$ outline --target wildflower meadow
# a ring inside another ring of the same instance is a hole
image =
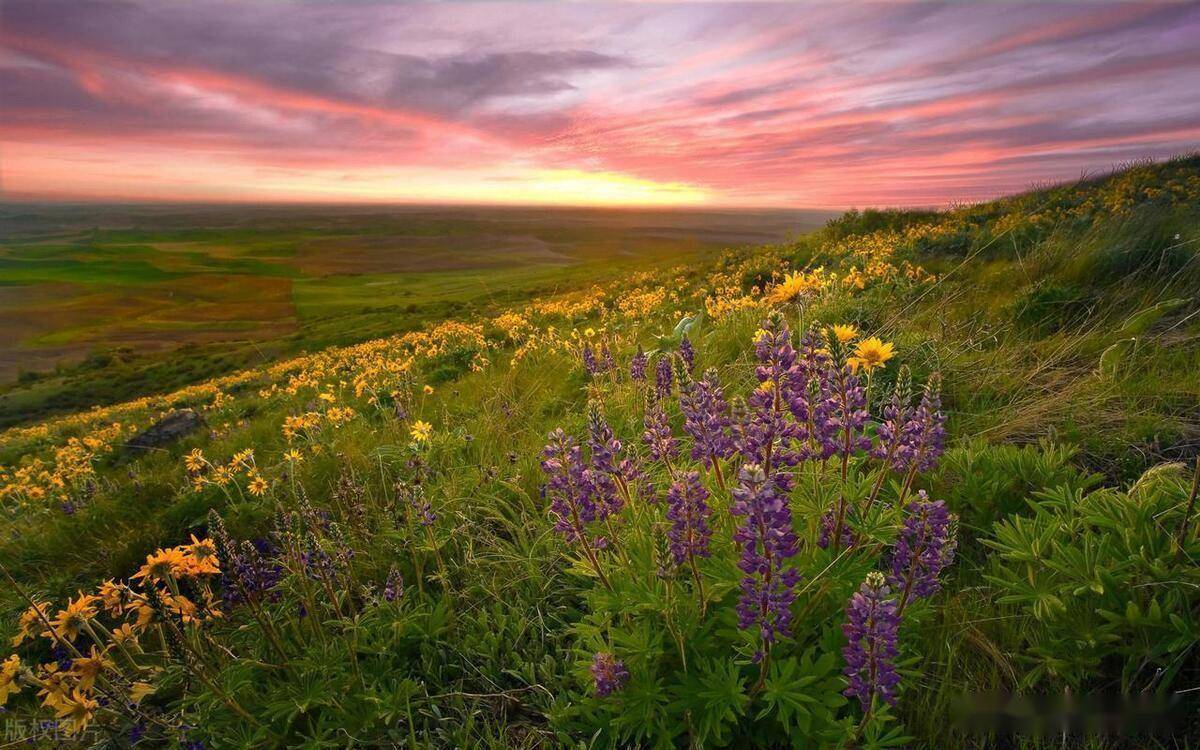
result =
[[[0,658],[0,702],[13,746],[92,747],[1086,748],[1191,747],[1200,735],[1200,507],[1200,159],[1190,156],[947,211],[852,211],[787,244],[733,248],[698,262],[641,264],[616,280],[537,293],[501,312],[434,320],[419,330],[281,359],[166,393],[13,427],[0,434],[1,606],[8,650]],[[195,413],[194,430],[150,450],[131,450],[129,441],[179,411]],[[1112,706],[1108,726],[1086,705]]]

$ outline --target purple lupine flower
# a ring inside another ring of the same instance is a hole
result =
[[[828,549],[836,532],[837,514],[831,510],[824,513],[820,520],[821,525],[817,545],[823,549]],[[847,549],[853,546],[857,540],[855,535],[849,524],[843,521],[840,537],[839,549]]]
[[[386,579],[382,595],[384,600],[388,602],[395,602],[403,596],[404,587],[402,575],[396,566],[392,566]]]
[[[605,343],[601,347],[601,357],[600,364],[602,372],[613,372],[616,368],[615,363],[609,344]]]
[[[901,456],[905,452],[904,447],[906,440],[905,428],[912,414],[911,374],[907,366],[901,365],[895,387],[888,402],[883,408],[882,417],[876,432],[876,441],[871,451],[871,457],[884,461],[884,468],[897,468],[897,461],[902,461]]]
[[[861,380],[846,363],[834,363],[822,373],[820,384],[820,401],[815,410],[813,417],[817,430],[817,439],[821,446],[821,458],[828,458],[836,455],[847,459],[860,451],[870,450],[871,442],[863,430],[869,417],[866,401],[866,393]]]
[[[935,373],[930,376],[925,388],[919,405],[905,426],[905,460],[907,471],[924,472],[934,468],[944,450],[945,436],[945,415],[941,410],[941,400],[940,396],[941,380],[939,373]]]
[[[646,369],[648,362],[648,357],[639,343],[637,354],[632,359],[630,367],[630,376],[634,381],[643,382],[646,380]]]
[[[664,354],[659,357],[656,365],[655,376],[656,376],[654,394],[660,400],[669,397],[672,391],[673,372],[670,357]]]
[[[871,571],[858,591],[853,594],[846,608],[846,621],[842,627],[848,643],[842,652],[846,663],[844,671],[849,683],[843,694],[852,697],[857,697],[863,710],[870,710],[874,697],[878,696],[894,706],[896,700],[896,688],[900,680],[893,663],[898,652],[897,641],[900,620],[897,605],[881,572]]]
[[[772,316],[763,325],[756,338],[755,351],[760,363],[756,368],[755,374],[760,384],[746,400],[747,408],[746,415],[735,431],[738,438],[737,448],[749,462],[761,465],[764,471],[774,476],[774,480],[782,491],[790,490],[790,475],[775,472],[776,467],[795,466],[804,456],[795,448],[795,441],[803,438],[805,434],[800,425],[790,417],[789,396],[799,386],[800,370],[796,363],[796,353],[791,344],[788,328],[780,316]]]
[[[731,424],[729,409],[715,369],[709,369],[690,391],[681,396],[681,409],[685,417],[684,430],[693,438],[692,459],[701,461],[707,466],[711,466],[718,460],[732,455],[734,448],[729,432]]]
[[[599,364],[596,359],[595,353],[590,344],[585,343],[582,350],[582,359],[585,371],[589,376],[595,376],[599,371]]]
[[[233,551],[227,550],[222,558],[222,584],[225,602],[232,606],[248,600],[258,601],[265,598],[270,601],[277,601],[280,595],[275,589],[283,575],[283,566],[276,560],[274,547],[264,539],[253,542],[242,541]]]
[[[769,647],[778,637],[790,635],[791,605],[795,597],[794,588],[800,577],[795,569],[784,565],[785,560],[796,554],[796,538],[792,529],[792,517],[787,493],[779,487],[777,478],[769,476],[758,464],[746,464],[739,473],[739,485],[734,489],[730,513],[743,519],[734,535],[734,541],[742,546],[739,567],[744,574],[737,609],[740,627],[746,629],[757,625],[765,646]]]
[[[667,534],[673,559],[678,566],[695,557],[709,557],[709,540],[712,532],[708,522],[711,512],[707,504],[709,493],[701,483],[699,473],[691,470],[674,482],[667,493],[668,507],[666,518],[673,522]]]
[[[594,692],[599,697],[605,697],[623,688],[628,680],[630,675],[624,663],[608,652],[597,652],[594,656],[590,669],[594,684]]]
[[[426,496],[423,485],[416,485],[409,488],[406,493],[408,502],[410,507],[416,516],[418,524],[422,527],[430,527],[436,522],[437,516]]]
[[[643,442],[647,447],[650,459],[656,461],[669,462],[677,453],[678,441],[672,434],[671,428],[665,411],[659,402],[650,400],[645,410],[644,423],[645,427],[642,437]]]
[[[914,598],[927,598],[937,592],[940,586],[939,573],[953,562],[956,546],[952,533],[953,517],[943,501],[930,501],[923,490],[918,493],[918,498],[907,505],[905,522],[894,546],[889,584],[900,593],[902,607]]]
[[[694,371],[695,365],[695,350],[686,333],[682,336],[679,348],[679,355],[688,372]]]
[[[588,418],[588,446],[590,454],[590,470],[589,477],[597,502],[605,507],[607,514],[618,512],[629,492],[629,486],[641,473],[633,460],[623,455],[623,442],[616,438],[598,403],[594,401],[589,403]]]
[[[307,541],[309,547],[300,553],[300,561],[307,576],[315,581],[324,578],[333,578],[336,572],[334,560],[319,544],[315,537],[310,537]]]
[[[278,592],[274,591],[283,574],[283,568],[276,558],[276,549],[266,540],[251,542],[234,540],[228,532],[220,516],[214,511],[210,511],[208,518],[209,533],[216,546],[218,557],[221,562],[221,584],[224,602],[232,606],[242,603],[249,599],[259,600],[265,597],[273,601],[278,598]]]
[[[543,452],[542,470],[548,476],[544,491],[550,499],[549,511],[556,519],[555,530],[563,534],[569,542],[586,541],[586,525],[600,517],[597,506],[593,499],[593,489],[581,455],[580,447],[559,427],[550,434],[548,443]]]

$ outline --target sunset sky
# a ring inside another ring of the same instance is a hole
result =
[[[1161,158],[1200,146],[1200,4],[1118,5],[703,3],[445,3],[437,4],[5,0],[0,6],[0,189],[7,198],[486,203],[839,207],[886,204],[935,205],[986,198],[1043,181],[1069,179],[1137,158]]]

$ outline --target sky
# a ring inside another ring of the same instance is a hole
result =
[[[1130,160],[1165,157],[1200,148],[1200,4],[511,3],[233,2],[154,0],[5,0],[0,6],[0,195],[9,199],[371,202],[831,208],[879,205],[943,205],[976,200],[1103,171]]]

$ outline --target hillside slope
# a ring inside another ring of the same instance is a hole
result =
[[[988,746],[997,740],[952,721],[963,693],[984,691],[1145,693],[1195,699],[1200,591],[1192,467],[1200,448],[1200,158],[1189,157],[947,212],[854,211],[792,244],[729,252],[714,262],[633,274],[613,284],[540,299],[488,318],[444,321],[425,330],[282,361],[157,396],[0,433],[0,493],[7,527],[0,559],[11,580],[3,601],[16,648],[0,679],[9,711],[58,719],[85,741],[207,742],[207,746],[834,746]],[[137,432],[183,406],[203,415],[202,430],[143,454],[122,447]],[[1168,727],[1178,737],[1200,735],[1186,720]]]

